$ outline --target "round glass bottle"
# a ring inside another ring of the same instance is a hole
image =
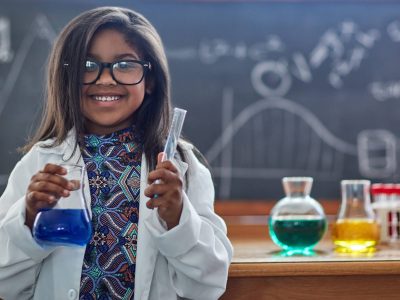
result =
[[[327,227],[327,221],[322,206],[314,199],[310,197],[310,193],[313,181],[312,177],[283,177],[282,182],[286,196],[282,199],[272,208],[269,219],[269,232],[273,242],[282,248],[287,255],[296,254],[311,254],[314,246],[322,239]]]

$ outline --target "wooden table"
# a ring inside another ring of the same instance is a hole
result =
[[[229,272],[227,290],[221,299],[239,300],[286,299],[374,299],[400,299],[400,246],[379,245],[378,249],[374,254],[364,255],[343,255],[335,253],[328,231],[324,238],[315,248],[315,256],[298,256],[286,257],[282,256],[280,249],[272,243],[267,232],[266,222],[262,221],[258,224],[248,225],[228,223],[228,234],[234,246],[234,256]]]

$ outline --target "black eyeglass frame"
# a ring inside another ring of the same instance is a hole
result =
[[[92,59],[88,59],[85,61],[91,61],[96,63],[99,67],[99,69],[97,77],[92,81],[88,83],[83,83],[83,85],[88,85],[93,84],[98,81],[104,69],[107,68],[110,70],[110,73],[113,80],[119,84],[124,85],[136,85],[140,83],[145,77],[147,73],[147,72],[151,70],[151,63],[146,61],[136,60],[127,60],[125,59],[119,60],[112,62],[100,62],[96,60]],[[141,78],[138,82],[131,84],[122,83],[115,78],[112,66],[120,62],[133,62],[142,65],[143,69],[143,74]]]

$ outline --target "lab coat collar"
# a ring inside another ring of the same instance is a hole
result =
[[[74,129],[71,129],[67,134],[66,138],[61,144],[54,147],[47,147],[52,145],[55,140],[54,138],[44,141],[38,143],[38,150],[43,153],[47,153],[62,154],[62,160],[67,163],[79,164],[82,159],[81,152],[80,154],[79,148],[75,148],[77,139],[76,134]]]

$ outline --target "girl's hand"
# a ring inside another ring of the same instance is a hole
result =
[[[73,184],[62,176],[67,173],[66,169],[58,165],[52,164],[46,164],[44,169],[33,175],[27,190],[25,201],[26,201],[26,217],[25,224],[31,229],[32,229],[35,218],[39,210],[46,208],[52,208],[60,197],[68,197],[74,188]]]
[[[149,173],[148,179],[149,185],[144,192],[147,197],[152,198],[146,204],[148,208],[153,209],[157,207],[159,216],[167,223],[168,230],[174,227],[179,223],[183,205],[182,190],[183,182],[175,165],[170,161],[161,162],[164,153],[159,153],[158,158],[158,163],[155,170]],[[153,183],[157,180],[161,181],[158,183]],[[155,194],[158,197],[154,198]]]

